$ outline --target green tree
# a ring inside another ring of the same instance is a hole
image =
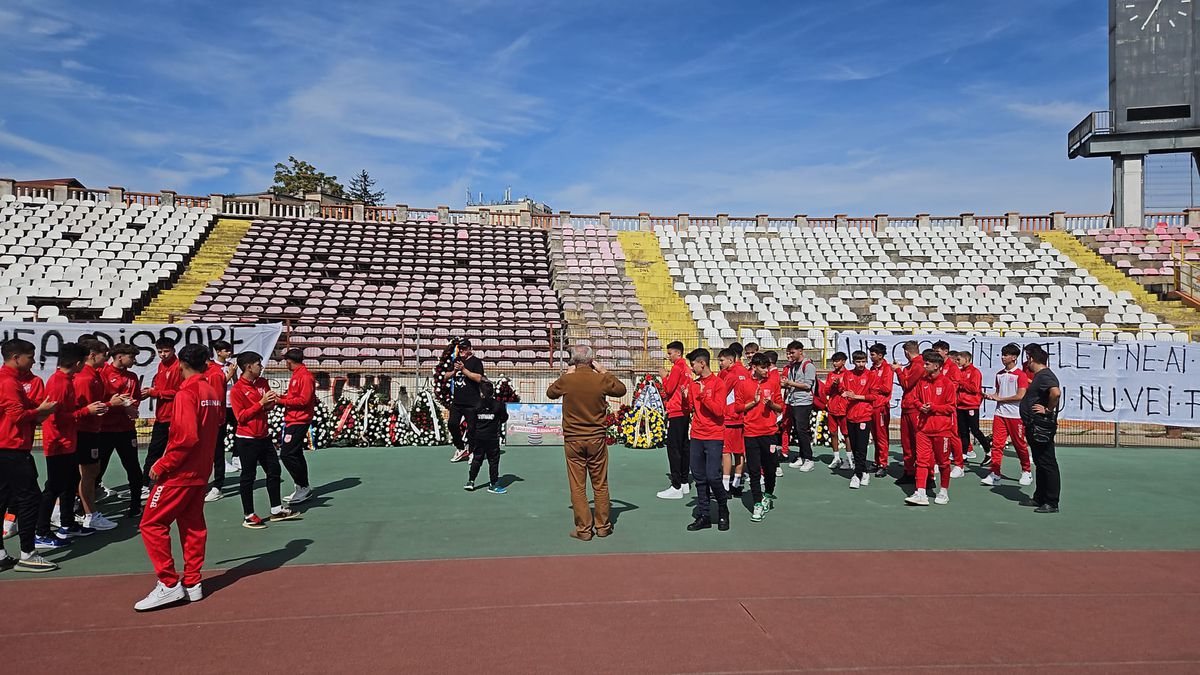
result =
[[[345,197],[345,188],[337,181],[337,177],[317,171],[313,165],[297,159],[293,156],[289,156],[288,160],[289,164],[279,163],[275,165],[274,183],[271,189],[277,194],[301,197],[307,192],[318,192],[337,197]]]
[[[385,191],[373,191],[376,181],[370,177],[367,171],[364,169],[349,181],[346,197],[352,200],[361,201],[366,205],[375,206],[382,204],[385,197]]]

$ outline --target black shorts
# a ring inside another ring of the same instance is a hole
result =
[[[97,464],[100,460],[100,449],[102,442],[100,436],[100,432],[90,432],[80,431],[77,435],[77,448],[75,454],[76,459],[79,465]]]
[[[131,447],[136,456],[138,449],[138,441],[136,429],[126,431],[106,431],[98,433],[99,439],[99,443],[102,457],[106,452],[109,456],[115,451],[119,454]]]

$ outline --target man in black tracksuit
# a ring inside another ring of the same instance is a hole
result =
[[[459,353],[452,370],[446,373],[445,377],[451,380],[453,389],[452,403],[450,407],[449,423],[451,438],[456,449],[450,462],[466,461],[474,450],[470,433],[470,428],[475,411],[480,401],[480,385],[484,380],[484,367],[482,362],[473,352],[472,346],[469,340],[461,340],[458,345]],[[467,420],[468,432],[465,438],[461,432],[463,418]]]
[[[468,480],[463,489],[469,491],[474,491],[474,484],[485,457],[489,464],[489,484],[488,491],[495,494],[503,494],[507,491],[499,482],[500,441],[508,416],[505,403],[495,400],[493,384],[485,380],[480,385],[481,400],[472,417],[469,418],[468,436],[471,440],[472,455]]]

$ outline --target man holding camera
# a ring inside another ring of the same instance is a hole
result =
[[[456,449],[450,461],[459,462],[468,460],[471,454],[468,446],[471,438],[464,439],[462,429],[464,417],[469,428],[474,424],[476,411],[481,401],[480,384],[484,379],[484,367],[482,361],[474,354],[470,340],[461,340],[458,345],[459,353],[454,363],[453,369],[445,374],[446,378],[451,380],[453,393],[449,419],[449,424],[452,441]]]

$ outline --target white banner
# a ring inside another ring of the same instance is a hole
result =
[[[128,343],[139,349],[133,369],[145,388],[150,386],[158,366],[158,357],[154,346],[157,339],[167,337],[177,341],[177,350],[188,344],[208,344],[217,340],[225,340],[231,344],[235,354],[245,351],[254,351],[269,359],[282,330],[282,324],[236,324],[214,323],[192,324],[148,324],[0,322],[0,340],[19,338],[32,342],[37,350],[33,371],[46,381],[56,368],[59,347],[65,343],[77,341],[83,334],[91,334],[107,344]],[[140,407],[141,417],[153,417],[154,401],[143,401]]]
[[[1102,342],[1063,337],[1015,338],[931,334],[882,336],[846,332],[837,335],[837,350],[849,355],[856,350],[866,351],[874,343],[883,343],[888,349],[888,361],[898,368],[906,363],[902,345],[909,339],[917,339],[923,351],[940,339],[949,342],[951,351],[970,351],[978,368],[982,371],[984,392],[991,392],[995,386],[995,374],[1003,368],[1000,353],[1004,344],[1041,344],[1050,354],[1049,364],[1059,378],[1063,394],[1061,419],[1072,420],[1155,424],[1185,427],[1200,427],[1200,344],[1150,341]],[[897,383],[893,388],[892,416],[899,415],[900,388]],[[990,419],[996,404],[984,400],[982,418]]]

